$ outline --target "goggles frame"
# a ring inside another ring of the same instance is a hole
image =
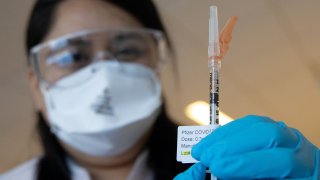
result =
[[[55,83],[48,82],[45,78],[43,78],[40,66],[40,60],[39,55],[41,51],[47,48],[52,48],[62,46],[69,40],[75,38],[83,36],[87,36],[93,34],[113,32],[122,33],[128,32],[141,33],[149,34],[153,36],[156,41],[156,48],[158,56],[157,66],[155,71],[159,71],[162,65],[169,59],[170,55],[169,51],[167,38],[165,36],[161,31],[152,29],[142,28],[100,28],[98,29],[87,29],[75,32],[69,33],[60,37],[41,43],[31,48],[29,55],[29,62],[39,82],[47,86],[50,86]]]

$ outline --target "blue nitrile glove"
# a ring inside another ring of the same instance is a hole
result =
[[[192,156],[201,162],[198,163],[210,168],[211,172],[220,179],[273,179],[308,180],[320,180],[319,171],[320,171],[319,164],[320,159],[319,154],[319,149],[308,141],[298,130],[288,127],[282,122],[276,122],[267,117],[255,116],[248,116],[239,119],[217,129],[192,148]],[[195,179],[202,179],[205,172],[205,168],[194,168],[193,166],[185,172],[178,175],[176,178],[188,180]],[[199,167],[201,165],[194,165]]]
[[[190,179],[205,180],[206,172],[206,167],[200,163],[197,163],[193,165],[188,169],[185,172],[181,173],[174,178],[174,180],[186,180]]]

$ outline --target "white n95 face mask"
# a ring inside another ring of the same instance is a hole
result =
[[[160,83],[155,73],[150,69],[142,65],[134,63],[123,63],[119,64],[117,61],[98,61],[58,81],[51,87],[47,89],[43,87],[41,88],[44,96],[47,108],[48,116],[52,131],[58,138],[78,151],[94,156],[112,156],[121,154],[128,150],[150,129],[159,113],[161,102],[161,88]],[[74,82],[79,82],[79,78],[85,77],[91,77],[78,84],[70,86]]]

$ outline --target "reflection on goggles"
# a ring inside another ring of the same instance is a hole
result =
[[[164,38],[161,32],[152,30],[141,29],[121,30],[110,29],[108,30],[94,30],[78,32],[56,39],[35,47],[31,52],[31,62],[38,74],[39,78],[49,83],[53,83],[62,78],[98,60],[116,60],[121,63],[122,62],[138,63],[147,66],[152,69],[156,70],[160,60],[164,55],[166,48],[161,47],[164,42]]]
[[[73,52],[67,51],[65,52],[61,52],[63,53],[58,54],[48,57],[47,61],[47,65],[57,64],[61,67],[63,67],[69,65],[73,63],[75,58],[74,56],[75,55],[71,53]]]

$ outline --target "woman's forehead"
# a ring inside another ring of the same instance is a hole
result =
[[[55,14],[54,18],[53,23],[49,32],[44,41],[54,39],[61,36],[74,32],[80,31],[86,29],[108,28],[131,27],[143,27],[135,18],[125,11],[106,1],[100,0],[68,0],[61,3],[58,7]]]

